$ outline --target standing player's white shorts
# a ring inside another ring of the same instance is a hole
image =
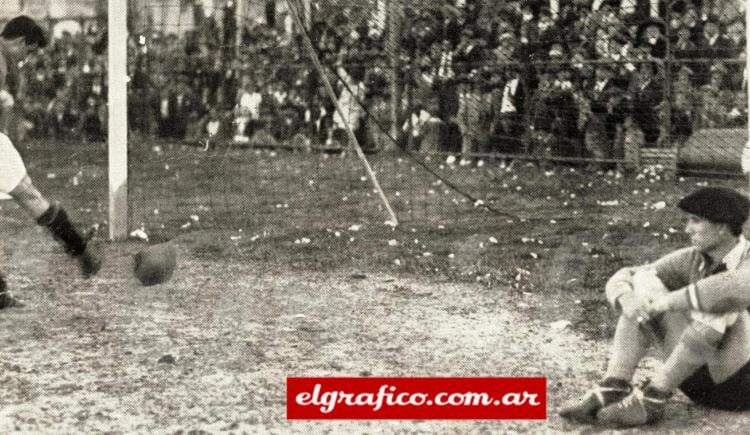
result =
[[[20,182],[27,174],[23,160],[7,135],[0,133],[0,199],[8,199],[7,194],[17,187]]]

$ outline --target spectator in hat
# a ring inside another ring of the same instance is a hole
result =
[[[605,28],[600,28],[595,31],[594,42],[594,48],[596,56],[601,59],[605,59],[610,58],[610,49],[611,45],[610,42],[611,36]]]
[[[634,76],[631,91],[631,110],[633,121],[644,132],[645,146],[656,147],[660,134],[660,124],[658,109],[663,100],[663,87],[660,80],[656,78],[657,67],[655,63],[651,62],[639,64],[638,74]]]
[[[521,138],[525,129],[523,115],[526,108],[526,84],[519,67],[509,66],[502,71],[502,83],[499,87],[499,92],[494,93],[493,104],[493,123],[492,134],[496,137],[497,151],[503,153],[517,153],[523,151],[523,145]]]
[[[458,45],[455,49],[453,58],[454,62],[454,68],[457,75],[468,75],[480,68],[484,57],[484,45],[481,39],[476,36],[474,31],[470,28],[466,28],[462,30]]]
[[[682,65],[687,66],[693,71],[696,69],[694,63],[690,61],[698,57],[698,47],[693,41],[691,32],[689,28],[685,26],[680,26],[676,31],[677,38],[671,49],[675,60],[680,61],[674,66],[678,70]]]
[[[492,52],[497,62],[501,64],[510,62],[516,58],[516,36],[509,32],[504,32],[497,38],[497,47]]]
[[[733,53],[733,45],[726,35],[721,34],[720,29],[720,23],[717,17],[713,16],[708,16],[703,24],[703,31],[698,43],[697,57],[701,59],[714,60],[731,58]],[[706,84],[710,78],[710,63],[705,63],[697,70],[697,84],[700,85]]]
[[[194,136],[189,140],[203,143],[206,148],[209,148],[212,142],[220,141],[226,139],[231,135],[232,131],[231,125],[233,120],[227,114],[223,114],[215,107],[209,105],[208,111],[199,122]]]
[[[737,19],[745,19],[745,13],[742,3],[747,3],[743,0],[701,0],[703,15],[708,16],[712,15],[720,18],[725,23],[727,23]]]
[[[584,82],[593,78],[595,69],[593,64],[589,62],[591,56],[587,48],[583,43],[570,48],[570,66],[572,74],[572,79],[577,89],[584,89]]]
[[[536,52],[537,43],[539,39],[539,28],[534,16],[532,5],[524,1],[521,11],[517,34],[518,57],[522,61],[534,56]]]
[[[99,102],[92,96],[86,97],[85,105],[82,111],[81,118],[81,126],[79,130],[82,135],[82,140],[90,142],[101,142],[105,140],[102,120],[100,116],[100,111]]]
[[[666,56],[666,40],[665,36],[666,28],[666,23],[659,18],[652,17],[640,24],[636,32],[636,38],[638,46],[646,47],[651,57],[662,59]]]
[[[429,140],[430,134],[436,130],[436,125],[442,121],[430,114],[425,106],[418,103],[413,109],[410,115],[403,125],[402,130],[407,136],[406,141],[407,149],[411,150],[427,152],[433,152],[437,151],[437,144],[436,140]]]
[[[486,133],[487,127],[484,122],[483,114],[489,105],[488,94],[484,92],[481,88],[474,75],[470,74],[466,79],[461,81],[458,85],[458,91],[459,105],[455,120],[456,124],[459,128],[461,135],[461,163],[465,164],[469,163],[473,153],[484,151],[484,145],[486,141]]]
[[[565,46],[561,43],[554,43],[550,49],[549,56],[556,66],[552,79],[552,88],[549,103],[550,114],[552,118],[551,132],[556,138],[552,145],[552,155],[567,157],[584,157],[582,138],[578,125],[579,110],[577,100],[580,83],[569,63],[562,61],[569,58]]]
[[[621,0],[595,0],[590,6],[594,13],[594,19],[599,27],[605,28],[615,24],[620,23],[621,20],[619,16],[620,12]]]
[[[260,85],[253,80],[252,75],[246,74],[242,76],[240,88],[237,95],[233,109],[235,130],[234,133],[234,141],[240,143],[248,143],[257,128],[257,124],[260,118],[260,106],[262,102],[262,96],[259,91]]]
[[[699,116],[700,124],[701,128],[720,128],[728,126],[730,112],[734,102],[733,93],[724,88],[724,82],[727,71],[726,66],[720,62],[711,66],[710,71],[710,78],[708,83],[700,87],[701,108]]]
[[[693,69],[683,64],[678,71],[676,80],[673,86],[673,93],[674,103],[672,109],[672,116],[671,120],[672,132],[672,137],[679,142],[683,142],[693,133],[693,125],[696,120],[696,108],[698,105],[698,95],[692,83]]]
[[[726,35],[732,46],[732,52],[729,58],[743,60],[746,53],[745,21],[743,16],[743,19],[735,20],[729,23],[726,28]],[[738,63],[730,63],[728,66],[727,84],[730,90],[741,91],[743,85],[745,61]]]
[[[747,94],[743,92],[727,91],[730,95],[730,100],[729,98],[730,105],[727,113],[728,119],[727,128],[746,128],[748,120],[747,107]]]
[[[553,125],[552,102],[554,90],[552,76],[551,72],[553,68],[542,68],[538,73],[538,84],[528,104],[529,118],[529,150],[531,154],[540,157],[550,157],[552,144],[556,139],[553,134]]]
[[[433,89],[438,93],[438,107],[437,116],[445,122],[441,124],[440,143],[440,149],[443,151],[456,151],[457,145],[460,147],[461,135],[459,127],[454,121],[459,108],[459,101],[457,89],[458,82],[456,76],[454,58],[455,52],[449,40],[445,40],[437,44],[437,70],[434,76]]]
[[[624,33],[617,31],[612,34],[609,41],[608,58],[618,63],[615,66],[615,71],[616,77],[624,83],[628,83],[632,75],[637,69],[637,65],[630,63],[622,63],[624,60],[629,59],[633,56],[633,48],[628,38]]]
[[[690,40],[696,45],[702,33],[700,22],[700,14],[698,9],[692,1],[687,2],[683,3],[684,7],[681,13],[676,14],[675,18],[679,20],[680,24],[679,28],[686,28],[690,35]],[[674,35],[677,32],[673,32]]]
[[[698,47],[694,40],[693,34],[690,28],[684,24],[675,29],[673,34],[676,38],[671,48],[675,56],[675,58],[680,59],[695,57],[697,53],[695,51]]]
[[[536,40],[534,41],[533,48],[535,52],[543,57],[547,54],[553,42],[561,40],[559,30],[552,16],[551,10],[547,6],[540,8],[537,19]]]
[[[192,89],[188,85],[188,77],[182,74],[172,92],[169,96],[170,116],[168,120],[168,124],[170,129],[170,137],[181,139],[185,139],[189,123],[197,120],[197,115],[200,111],[197,100]]]
[[[353,132],[361,132],[360,128],[364,123],[365,112],[361,106],[360,102],[364,100],[366,92],[365,73],[363,69],[356,66],[347,70],[344,64],[344,53],[339,53],[336,63],[336,69],[338,76],[342,81],[341,91],[337,101],[344,117],[337,110],[333,115],[333,120],[334,126],[331,138],[343,146],[348,142],[347,127]],[[360,135],[357,139],[364,143],[364,137]]]
[[[745,27],[745,21],[743,16],[743,19],[739,19],[729,22],[726,26],[726,31],[725,33],[735,51],[733,58],[743,52],[746,44]]]
[[[584,139],[585,147],[593,157],[603,159],[613,158],[615,154],[615,140],[618,124],[623,121],[625,109],[623,89],[617,84],[613,66],[609,64],[599,64],[596,69],[594,83],[587,91],[586,96],[589,102],[588,116],[584,124]]]
[[[750,244],[743,235],[743,227],[750,212],[750,201],[742,194],[730,189],[708,187],[691,193],[678,202],[677,207],[686,214],[685,231],[690,238],[692,246],[675,251],[648,265],[623,268],[614,274],[607,283],[605,289],[607,300],[620,314],[604,379],[580,400],[564,405],[559,413],[565,418],[621,426],[638,426],[656,422],[664,417],[666,403],[677,388],[696,403],[712,408],[733,411],[750,410],[750,315],[747,310],[750,305]],[[662,350],[663,362],[649,383],[640,388],[630,385],[636,369],[652,344]]]

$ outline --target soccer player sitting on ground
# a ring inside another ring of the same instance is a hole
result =
[[[688,214],[685,230],[694,246],[676,251],[648,265],[621,269],[606,284],[606,296],[611,305],[621,312],[616,329],[609,362],[603,381],[580,400],[563,406],[559,415],[578,421],[594,421],[617,426],[636,426],[659,421],[663,416],[666,403],[677,387],[696,403],[718,409],[737,411],[750,409],[750,316],[747,309],[750,304],[750,245],[741,232],[750,212],[750,201],[735,191],[723,188],[704,188],[684,197],[677,206]],[[632,387],[630,383],[637,366],[652,344],[657,345],[665,361],[642,389]]]
[[[51,202],[39,192],[26,172],[25,164],[10,139],[3,130],[7,125],[7,121],[0,124],[0,196],[10,197],[26,210],[39,225],[47,227],[52,234],[63,246],[67,253],[78,260],[82,273],[86,277],[96,274],[100,269],[102,261],[95,249],[75,227],[70,220],[65,210],[59,204]],[[0,34],[0,93],[2,104],[0,111],[0,120],[6,119],[15,102],[13,97],[6,87],[10,62],[21,62],[31,50],[46,46],[47,40],[41,27],[29,17],[19,16],[9,21]],[[23,305],[7,291],[5,279],[0,274],[0,309]]]

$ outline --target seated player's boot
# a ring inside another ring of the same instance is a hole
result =
[[[597,412],[601,409],[605,407],[621,400],[630,394],[632,390],[631,386],[627,381],[613,378],[607,378],[601,382],[598,386],[588,392],[579,400],[565,404],[559,411],[559,415],[564,418],[584,422],[591,422],[595,420]]]
[[[642,390],[637,388],[629,395],[625,399],[603,408],[597,414],[597,418],[601,423],[618,427],[632,427],[655,423],[663,419],[665,406],[667,402],[671,397],[673,393],[661,391],[651,386],[647,386]]]

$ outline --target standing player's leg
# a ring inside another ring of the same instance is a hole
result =
[[[74,226],[64,208],[57,203],[50,203],[36,188],[27,174],[18,185],[9,193],[20,205],[26,209],[39,225],[47,228],[58,242],[62,244],[67,253],[79,261],[82,273],[86,277],[96,274],[99,270],[102,262],[101,258],[88,243],[86,239]]]
[[[39,225],[46,227],[63,246],[67,253],[79,261],[83,275],[87,277],[97,273],[101,266],[102,260],[85,238],[75,227],[70,220],[64,208],[56,203],[50,203],[38,190],[33,184],[26,171],[23,161],[8,137],[0,133],[0,191],[9,195],[30,214]]]

